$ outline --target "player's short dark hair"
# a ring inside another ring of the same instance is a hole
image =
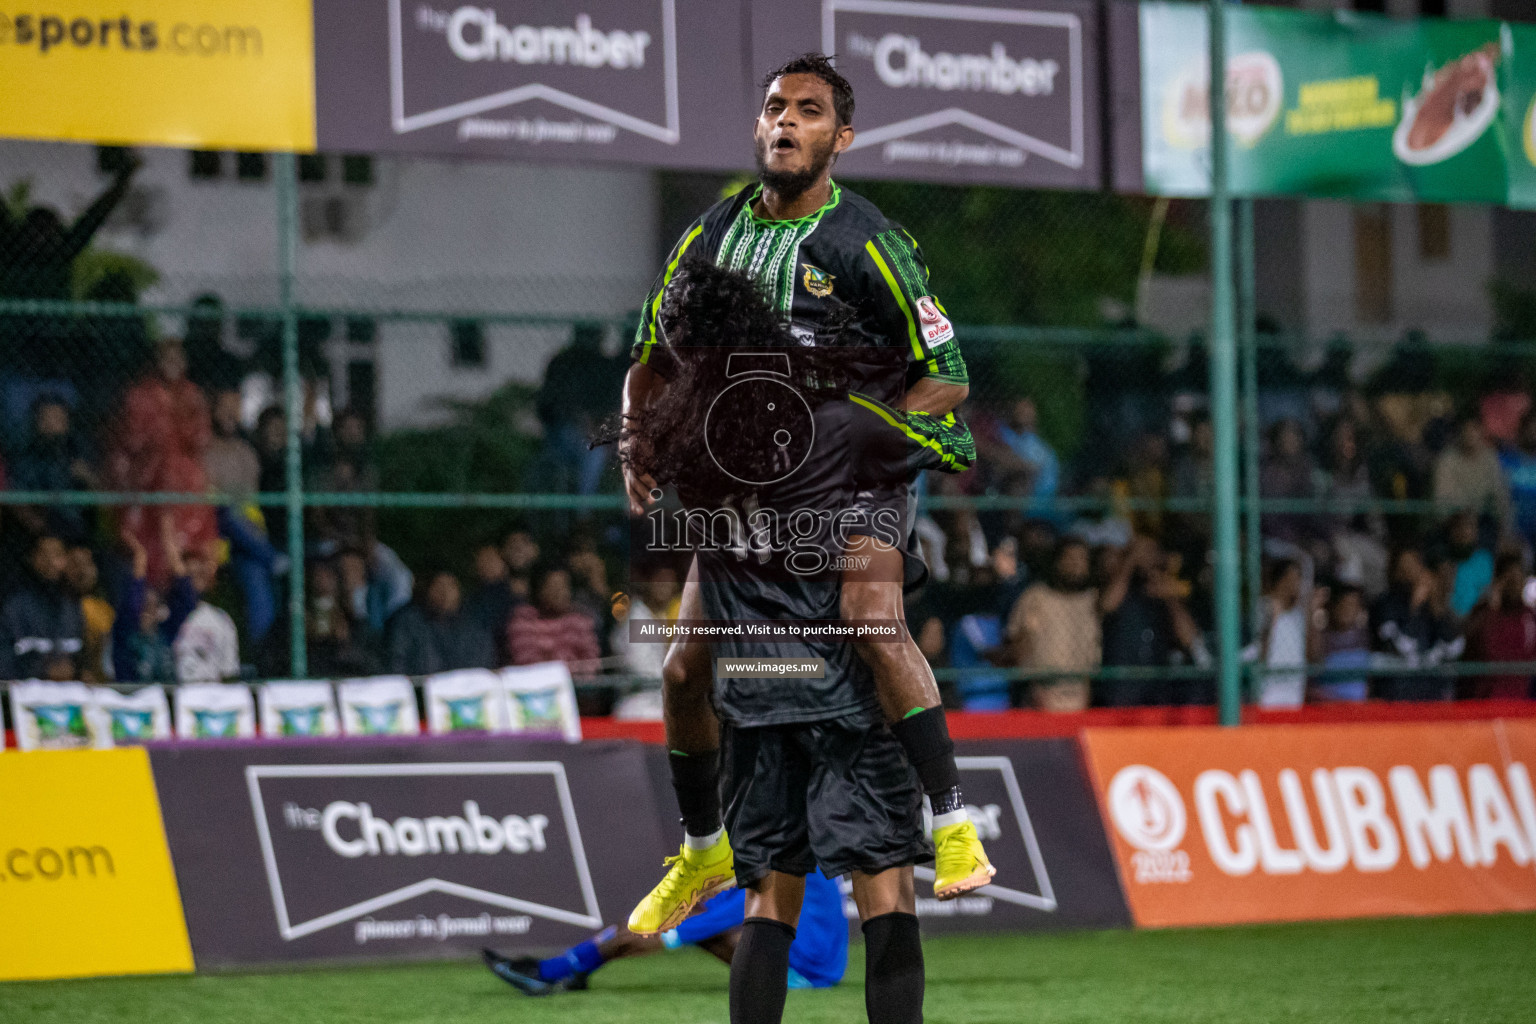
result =
[[[818,52],[809,52],[796,57],[768,73],[760,85],[765,91],[779,78],[793,74],[808,74],[819,78],[828,84],[832,91],[834,112],[839,127],[851,124],[855,105],[852,86],[836,69],[828,56]]]

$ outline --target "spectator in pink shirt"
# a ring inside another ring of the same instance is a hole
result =
[[[600,655],[596,626],[591,614],[573,604],[571,579],[568,570],[560,566],[546,566],[537,571],[533,578],[532,602],[515,608],[507,628],[508,646],[512,664],[523,665],[551,661],[564,661],[575,675],[590,675],[596,672]]]
[[[186,378],[186,358],[179,339],[162,339],[158,345],[152,372],[133,385],[124,396],[121,415],[109,464],[109,482],[118,489],[130,491],[202,493],[209,486],[203,462],[212,434],[210,413],[202,391]],[[214,507],[202,506],[132,506],[124,510],[123,525],[149,553],[148,584],[159,589],[169,582],[171,572],[161,551],[162,517],[169,517],[179,550],[204,549],[218,537]]]

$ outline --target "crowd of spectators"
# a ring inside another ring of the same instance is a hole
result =
[[[1257,606],[1244,612],[1251,701],[1274,708],[1306,703],[1528,696],[1529,673],[1461,670],[1458,662],[1536,662],[1536,618],[1529,566],[1536,529],[1536,411],[1497,391],[1461,411],[1437,393],[1364,395],[1343,389],[1326,409],[1269,418],[1258,462],[1264,582]],[[1209,508],[1214,446],[1211,425],[1195,403],[1172,403],[1163,424],[1117,439],[1118,460],[1105,460],[1090,441],[1068,456],[1046,439],[1035,400],[989,401],[985,394],[968,410],[981,457],[972,473],[924,480],[925,493],[1017,498],[924,511],[916,526],[931,576],[907,601],[908,623],[955,705],[977,709],[1199,704],[1214,701],[1214,601]],[[238,387],[193,384],[182,344],[164,340],[94,439],[75,427],[76,408],[60,393],[37,396],[25,438],[5,451],[6,487],[34,491],[196,492],[217,495],[210,504],[98,506],[68,502],[7,506],[0,513],[0,678],[76,678],[94,681],[194,681],[287,675],[290,649],[286,505],[260,505],[255,495],[282,491],[287,479],[287,419],[277,406],[250,412]],[[304,626],[311,674],[342,677],[563,661],[587,684],[612,675],[656,680],[664,647],[629,641],[628,621],[675,617],[683,564],[624,572],[623,531],[585,514],[509,525],[477,547],[446,535],[438,563],[408,567],[380,534],[374,511],[362,505],[305,509]],[[380,487],[368,420],[344,408],[322,425],[308,401],[300,431],[306,487],[343,494]],[[585,710],[653,713],[654,693],[585,687]],[[575,451],[567,423],[530,464],[540,477]],[[594,463],[551,487],[586,492],[601,468]]]
[[[1332,702],[1529,697],[1536,654],[1536,586],[1530,571],[1536,536],[1536,416],[1529,394],[1512,383],[1492,387],[1463,407],[1428,381],[1396,388],[1390,365],[1369,394],[1341,380],[1304,380],[1261,397],[1262,445],[1254,455],[1264,513],[1260,519],[1262,594],[1243,617],[1250,700],[1268,708]],[[920,517],[919,532],[935,578],[908,606],[909,625],[933,664],[949,670],[951,703],[971,708],[1028,707],[1051,709],[1213,702],[1214,582],[1211,547],[1214,437],[1197,395],[1168,398],[1151,425],[1086,440],[1073,460],[1043,440],[1033,399],[972,403],[969,414],[981,457],[972,475],[929,481],[945,494],[1019,495],[1018,509],[936,512]],[[1527,663],[1501,674],[1496,663]]]
[[[98,458],[72,425],[70,402],[49,392],[33,402],[28,440],[5,453],[9,488],[47,493],[106,488],[122,492],[208,494],[209,503],[106,506],[73,503],[6,505],[0,523],[0,679],[84,680],[94,682],[200,682],[287,675],[291,639],[288,616],[278,614],[292,568],[284,551],[287,507],[256,505],[256,495],[284,489],[288,429],[281,409],[263,409],[247,431],[238,390],[202,388],[188,381],[183,346],[173,338],[159,343],[149,369],[126,388]],[[315,506],[305,511],[304,620],[310,670],[320,676],[419,675],[448,670],[563,660],[583,678],[625,662],[613,654],[609,568],[593,538],[573,538],[560,545],[565,557],[546,561],[533,531],[518,524],[473,552],[469,591],[447,562],[415,573],[378,537],[371,508]],[[378,487],[367,421],[345,409],[325,429],[306,421],[302,431],[306,487],[340,494]]]
[[[623,526],[584,511],[556,511],[474,537],[445,534],[433,559],[407,567],[366,504],[304,508],[304,565],[289,564],[287,504],[258,501],[288,486],[289,424],[281,406],[252,399],[245,375],[218,341],[222,313],[213,299],[180,339],[112,338],[142,363],[109,390],[56,357],[79,350],[80,322],[51,314],[0,319],[13,340],[0,364],[6,417],[25,395],[25,423],[9,423],[0,453],[0,488],[18,492],[207,493],[207,503],[98,505],[72,500],[0,506],[0,677],[132,682],[285,677],[293,644],[285,602],[293,573],[302,572],[304,642],[313,676],[407,675],[562,660],[587,684],[612,675],[656,681],[665,647],[630,641],[629,622],[675,618],[686,565],[652,565],[627,573]],[[1536,536],[1536,410],[1518,374],[1503,375],[1469,402],[1442,389],[1422,353],[1408,350],[1361,390],[1335,357],[1309,377],[1270,361],[1261,371],[1260,450],[1253,453],[1261,498],[1262,594],[1243,614],[1251,700],[1261,705],[1529,696],[1532,676],[1524,670],[1463,672],[1462,664],[1536,662],[1536,588],[1529,573]],[[1213,702],[1214,594],[1210,520],[1215,443],[1198,384],[1198,361],[1149,390],[1139,374],[1091,368],[1076,437],[1046,414],[1056,395],[1019,393],[1026,382],[987,376],[983,358],[967,416],[980,454],[972,472],[921,481],[923,495],[989,499],[925,507],[916,524],[930,579],[907,599],[907,622],[954,705],[978,709],[1200,704]],[[591,495],[615,479],[610,453],[586,442],[615,405],[625,360],[602,354],[603,330],[582,325],[551,362],[533,408],[542,437],[527,463],[525,489]],[[71,265],[126,193],[132,163],[73,224],[43,209],[0,222],[0,297],[69,298]],[[318,387],[307,386],[299,433],[306,489],[362,495],[382,486],[369,417],[352,408],[330,412]],[[654,687],[584,687],[584,710],[655,713]]]

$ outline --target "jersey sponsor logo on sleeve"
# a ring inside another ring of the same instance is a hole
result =
[[[938,348],[952,340],[955,335],[953,326],[949,320],[940,310],[935,299],[929,296],[924,296],[918,300],[917,311],[923,339],[929,349]]]
[[[803,264],[804,270],[803,283],[807,291],[812,295],[819,298],[823,298],[832,294],[835,276],[821,269],[809,264]]]

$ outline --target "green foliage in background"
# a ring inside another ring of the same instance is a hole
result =
[[[32,183],[30,179],[22,179],[13,183],[7,191],[0,194],[0,204],[3,204],[10,219],[19,220],[24,217],[31,206]]]
[[[1126,310],[1132,306],[1152,207],[1150,199],[1110,194],[978,187],[971,188],[881,181],[852,183],[854,187],[907,229],[919,242],[929,263],[933,284],[957,323],[1103,326],[1106,299]],[[1154,269],[1173,274],[1197,273],[1206,267],[1206,249],[1201,236],[1171,221],[1163,230]]]
[[[437,426],[396,430],[380,440],[379,460],[382,489],[389,491],[503,493],[518,490],[538,444],[534,406],[538,386],[511,381],[480,401],[444,399],[439,406],[446,414],[444,422]]]
[[[1144,198],[1108,194],[864,181],[852,185],[916,237],[927,259],[934,289],[958,325],[1033,325],[1088,328],[1122,326],[1133,307],[1154,203]],[[1041,434],[1064,455],[1074,453],[1084,441],[1090,360],[1124,361],[1125,354],[1094,347],[976,342],[960,336],[973,381],[967,408],[989,407],[1001,415],[1016,398],[1030,396],[1037,404]],[[1208,262],[1203,236],[1173,219],[1163,226],[1153,267],[1160,273],[1182,274],[1201,272]],[[1160,345],[1131,354],[1138,369],[1160,359],[1165,350]]]
[[[129,292],[134,298],[160,281],[159,272],[147,262],[136,257],[91,245],[77,257],[72,266],[72,297],[77,300],[100,298],[121,302]]]
[[[1495,339],[1536,342],[1536,289],[1523,287],[1507,281],[1495,281],[1491,288],[1495,318],[1494,335]]]
[[[1007,342],[966,343],[961,337],[972,383],[967,410],[983,408],[1005,419],[1014,400],[1030,397],[1036,405],[1040,435],[1062,455],[1071,455],[1081,443],[1086,420],[1086,363],[1081,352],[1060,348],[1046,348]]]
[[[480,401],[444,400],[440,407],[447,414],[442,425],[394,430],[378,438],[377,451],[381,489],[394,492],[508,493],[523,490],[527,472],[541,444],[534,408],[538,386],[511,381]],[[445,529],[445,515],[409,509],[381,509],[380,532],[410,565],[437,563],[448,557],[456,570],[467,567],[472,544],[497,536],[506,523],[517,517],[505,510],[483,509],[450,513],[452,530]],[[451,534],[455,541],[445,545],[445,532]]]

